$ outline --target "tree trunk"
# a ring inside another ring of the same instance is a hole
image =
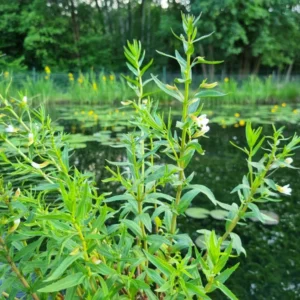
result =
[[[259,56],[256,60],[255,66],[254,66],[252,74],[255,75],[257,75],[259,73],[261,62],[261,56]]]
[[[127,25],[128,23],[127,27],[128,37],[130,40],[132,37],[132,16],[131,1],[128,1],[127,12]]]
[[[140,38],[142,43],[144,43],[145,38],[144,33],[145,35],[145,18],[146,0],[142,0],[140,9],[141,23],[141,33]]]
[[[108,0],[104,0],[104,6],[105,10],[106,22],[108,25],[109,31],[112,36],[113,33],[113,28],[112,21],[110,17],[109,7],[108,2]]]
[[[81,58],[79,49],[78,44],[80,39],[79,26],[77,19],[76,13],[75,12],[75,8],[74,1],[72,0],[70,0],[69,5],[70,3],[71,11],[72,28],[73,34],[75,47],[76,51],[76,55],[79,68],[81,65]]]
[[[98,13],[99,14],[102,26],[102,31],[105,36],[106,33],[106,28],[104,20],[103,13],[100,6],[98,2],[98,0],[95,0],[95,3]]]
[[[294,62],[292,62],[289,66],[287,71],[285,81],[288,82],[290,81],[291,74]]]

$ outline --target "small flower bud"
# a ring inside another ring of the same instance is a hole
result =
[[[288,165],[292,164],[293,160],[291,157],[287,157],[289,158],[286,158],[284,162],[287,164],[290,164]]]
[[[94,255],[91,259],[92,263],[96,264],[94,265],[99,265],[102,261],[95,256]]]
[[[18,227],[20,223],[20,219],[15,219],[13,223],[15,224],[7,231],[10,233],[14,232]]]
[[[8,133],[12,133],[16,132],[16,129],[11,125],[7,125],[9,126],[5,128],[5,131]]]
[[[21,192],[19,188],[18,188],[15,193],[15,197],[18,198],[20,196]]]

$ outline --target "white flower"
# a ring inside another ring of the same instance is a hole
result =
[[[29,133],[28,135],[28,139],[29,141],[28,146],[32,145],[34,141],[34,137],[33,133]]]
[[[14,127],[11,125],[9,125],[6,129],[5,127],[5,131],[8,133],[14,133],[16,131]]]
[[[20,223],[20,219],[16,219],[15,221],[14,219],[14,225],[18,227]]]
[[[291,165],[289,164],[292,164],[293,160],[293,159],[289,157],[287,158],[286,158],[284,162],[287,164]]]
[[[49,165],[49,163],[50,162],[46,161],[40,164],[33,162],[31,162],[31,166],[35,168],[36,169],[41,169]]]
[[[288,185],[282,186],[276,185],[277,190],[281,193],[287,195],[291,195],[292,190],[289,186],[289,183]]]
[[[22,102],[26,104],[28,99],[27,96],[24,96],[22,100]]]
[[[201,128],[206,126],[209,122],[209,120],[206,116],[206,114],[202,114],[204,115],[199,115],[201,116],[197,117],[192,118],[197,125],[197,126]]]
[[[209,131],[210,127],[206,125],[204,125],[201,130],[203,134],[207,133]]]
[[[20,223],[20,219],[15,219],[13,223],[15,224],[7,231],[10,233],[14,232],[18,227]]]
[[[34,162],[33,163],[32,161],[31,166],[37,169],[40,169],[41,168],[39,164]]]

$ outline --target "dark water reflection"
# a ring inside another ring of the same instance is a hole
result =
[[[241,262],[240,266],[228,283],[229,288],[233,290],[240,299],[300,299],[300,254],[299,249],[300,207],[300,174],[299,170],[282,169],[276,175],[276,181],[281,185],[290,184],[293,190],[292,197],[283,197],[283,202],[264,205],[259,207],[277,213],[280,218],[279,224],[274,226],[267,226],[256,222],[250,223],[246,226],[240,226],[235,230],[242,237],[243,245],[247,252],[247,257],[233,258],[231,263]],[[241,180],[246,171],[246,163],[245,156],[231,145],[228,141],[234,141],[238,144],[243,145],[245,141],[243,128],[228,127],[224,129],[218,125],[212,125],[209,134],[209,139],[203,140],[203,147],[206,151],[206,156],[196,156],[192,164],[195,174],[194,183],[206,185],[211,188],[218,200],[229,203],[233,201],[238,202],[237,197],[229,193]],[[91,171],[95,173],[97,182],[101,191],[118,191],[118,186],[105,184],[100,181],[108,176],[104,168],[107,159],[112,161],[119,160],[125,155],[122,150],[104,146],[96,142],[89,142],[87,148],[76,150],[72,158],[75,165],[81,170]],[[197,235],[196,230],[203,228],[216,229],[221,235],[224,231],[224,222],[211,219],[197,220],[181,217],[179,226],[182,232],[187,232],[195,239]],[[204,196],[200,196],[192,202],[194,206],[213,208]],[[286,127],[285,136],[291,135],[297,130],[297,126],[291,125]],[[294,164],[300,166],[299,150],[294,159]],[[271,126],[265,126],[264,133],[271,132]],[[214,299],[225,299],[222,295],[216,294]]]

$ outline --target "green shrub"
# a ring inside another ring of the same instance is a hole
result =
[[[262,128],[253,129],[249,122],[246,127],[246,147],[240,149],[247,157],[248,172],[237,187],[231,192],[239,194],[240,204],[227,204],[217,201],[208,187],[193,182],[194,173],[187,174],[186,170],[195,152],[206,155],[199,142],[209,132],[208,119],[201,112],[200,97],[216,97],[224,95],[212,88],[217,84],[203,81],[196,92],[190,92],[193,66],[201,63],[213,64],[202,57],[193,57],[195,43],[208,36],[197,38],[196,18],[184,14],[182,18],[185,35],[176,36],[183,44],[185,58],[177,50],[172,58],[179,62],[182,77],[175,79],[176,83],[185,85],[183,93],[174,85],[166,85],[153,75],[150,80],[144,81],[143,76],[152,63],[144,64],[144,53],[139,42],[128,43],[125,52],[129,68],[134,76],[126,78],[137,96],[136,100],[122,102],[135,108],[136,112],[132,119],[136,131],[125,135],[120,146],[125,148],[127,156],[126,161],[110,162],[107,168],[112,175],[103,182],[114,182],[124,188],[124,193],[116,195],[99,192],[95,186],[93,174],[79,172],[75,167],[69,165],[70,150],[64,134],[54,130],[50,119],[42,108],[38,110],[30,109],[26,96],[12,104],[2,97],[0,126],[2,179],[0,183],[0,277],[2,281],[0,291],[4,297],[13,299],[19,291],[34,299],[210,299],[214,290],[219,289],[230,299],[238,299],[226,286],[226,282],[239,265],[228,261],[233,257],[245,252],[241,240],[234,230],[237,225],[255,217],[263,223],[271,219],[258,208],[261,202],[277,202],[280,194],[291,194],[289,185],[281,187],[271,179],[274,172],[281,167],[292,167],[292,153],[300,142],[296,135],[290,140],[285,139],[281,130],[274,129],[273,136],[262,137]],[[223,208],[222,214],[226,221],[224,233],[219,233],[201,228],[198,232],[202,237],[202,251],[197,247],[188,235],[180,232],[177,225],[177,216],[185,214],[193,199],[202,192],[214,205]],[[145,86],[152,81],[167,94],[181,103],[182,117],[173,127],[171,113],[166,118],[158,112],[157,105],[145,96]],[[159,164],[162,156],[168,157],[169,164]],[[166,194],[165,187],[174,191]]]

